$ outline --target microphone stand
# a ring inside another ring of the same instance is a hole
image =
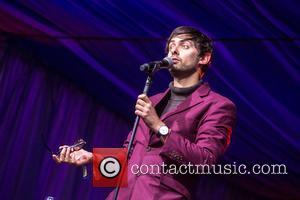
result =
[[[140,116],[136,116],[134,124],[132,131],[131,137],[127,147],[127,156],[125,164],[129,160],[130,154],[131,151],[133,147],[133,143],[135,138],[138,125],[139,124]],[[143,94],[145,94],[147,95],[153,80],[153,75],[158,69],[159,71],[158,65],[157,67],[157,63],[152,70],[145,70],[148,76],[144,87]],[[124,171],[121,171],[120,178],[116,188],[115,189],[113,200],[117,200],[118,195],[120,187],[120,184],[123,178]]]

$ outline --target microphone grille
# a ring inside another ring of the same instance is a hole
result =
[[[169,57],[165,57],[163,60],[163,64],[164,66],[168,66],[169,67],[173,65],[173,62],[171,58]]]

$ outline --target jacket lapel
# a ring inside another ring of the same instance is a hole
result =
[[[161,118],[161,120],[164,120],[173,115],[177,114],[193,107],[197,105],[203,101],[203,98],[201,97],[207,96],[210,91],[210,87],[209,87],[208,83],[203,83],[189,96],[180,104],[179,103],[178,107],[173,110],[173,111],[165,113]],[[164,97],[166,94],[163,96]],[[162,99],[161,97],[160,100]]]
[[[162,93],[156,95],[151,98],[151,101],[154,107],[156,107],[168,94],[170,90],[169,87],[167,90]]]

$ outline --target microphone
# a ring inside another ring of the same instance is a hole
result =
[[[164,68],[168,68],[172,66],[173,64],[173,62],[171,58],[169,57],[164,57],[166,58],[162,58],[164,59],[160,61],[154,61],[147,63],[144,64],[140,66],[140,69],[141,71],[152,72],[154,69],[157,70]]]

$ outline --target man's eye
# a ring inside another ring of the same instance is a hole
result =
[[[184,49],[189,49],[189,45],[182,45]]]

